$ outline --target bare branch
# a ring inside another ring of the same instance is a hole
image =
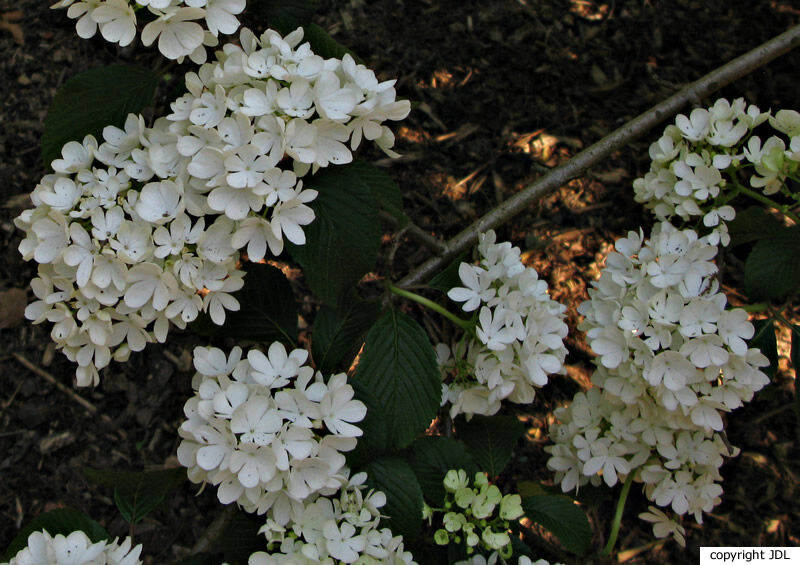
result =
[[[724,65],[685,87],[669,98],[648,110],[578,154],[566,163],[554,169],[492,210],[444,244],[442,252],[424,263],[398,282],[397,286],[411,286],[419,284],[428,279],[461,252],[474,245],[480,233],[501,225],[542,197],[564,185],[624,146],[645,134],[655,126],[676,114],[681,108],[690,102],[694,103],[734,81],[750,73],[789,51],[800,44],[800,26],[796,26]]]

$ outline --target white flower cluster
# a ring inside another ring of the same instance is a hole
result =
[[[246,0],[60,0],[50,7],[56,9],[67,8],[68,18],[77,19],[76,29],[79,36],[85,39],[93,37],[99,31],[105,40],[124,47],[132,43],[137,34],[137,12],[146,7],[150,20],[141,31],[141,41],[146,47],[158,40],[159,51],[167,58],[181,62],[187,56],[194,62],[200,64],[206,61],[206,46],[217,46],[219,34],[234,34],[240,26],[236,16],[245,10]]]
[[[404,550],[402,536],[394,536],[388,528],[378,528],[381,517],[379,509],[387,503],[383,492],[371,490],[365,494],[366,473],[359,473],[352,477],[335,495],[320,497],[305,505],[290,527],[283,527],[270,520],[259,530],[266,535],[270,548],[270,553],[260,552],[250,556],[249,565],[281,565],[286,563],[335,565],[352,563],[382,565],[409,565],[414,563],[411,553]]]
[[[770,381],[758,368],[769,364],[767,358],[756,349],[749,349],[745,340],[753,336],[754,329],[745,310],[726,308],[726,296],[718,290],[713,259],[718,249],[692,230],[680,230],[664,222],[657,224],[650,239],[643,242],[643,234],[632,232],[616,242],[616,252],[609,255],[601,277],[589,292],[590,300],[581,304],[578,311],[586,317],[580,328],[587,331],[587,340],[598,357],[592,390],[576,395],[571,405],[556,410],[557,423],[550,432],[555,444],[547,448],[551,455],[548,464],[565,492],[588,482],[605,481],[610,487],[632,472],[636,481],[643,482],[646,495],[660,507],[671,507],[676,514],[692,513],[698,522],[721,500],[720,472],[723,456],[735,454],[720,435],[724,428],[722,414],[739,407]]]
[[[499,559],[501,564],[510,563],[514,563],[507,559],[503,560],[498,552],[492,552],[488,558],[480,554],[472,555],[469,559],[457,562],[455,565],[496,565]],[[547,560],[541,558],[534,561],[526,555],[520,555],[515,565],[551,565]],[[564,565],[561,563],[553,563],[552,565]]]
[[[524,404],[534,401],[535,388],[547,384],[548,374],[562,373],[566,350],[563,341],[569,330],[563,320],[566,307],[549,298],[547,282],[539,279],[536,271],[524,265],[520,259],[520,250],[508,242],[496,243],[496,233],[492,230],[480,235],[478,249],[481,258],[477,265],[460,263],[459,276],[464,286],[451,289],[447,294],[452,300],[463,303],[464,312],[478,311],[477,325],[473,332],[468,331],[454,349],[454,355],[446,344],[437,345],[438,361],[446,380],[443,386],[443,405],[450,403],[451,418],[463,412],[468,418],[475,414],[492,415],[500,409],[502,399]]]
[[[306,502],[320,495],[334,494],[346,481],[345,452],[356,448],[356,438],[363,433],[355,424],[367,414],[365,404],[353,399],[354,392],[344,373],[334,375],[325,381],[321,373],[304,364],[309,356],[305,350],[297,349],[288,353],[283,345],[276,342],[271,345],[266,355],[257,349],[250,350],[244,358],[241,348],[235,346],[228,357],[221,349],[197,347],[194,351],[194,364],[197,371],[193,381],[195,395],[187,401],[184,411],[188,419],[180,426],[179,433],[183,440],[178,449],[178,460],[186,467],[190,481],[218,485],[218,499],[224,504],[236,502],[247,511],[265,515],[280,525],[298,521]]]
[[[406,117],[409,102],[396,102],[393,81],[378,83],[374,73],[349,58],[324,60],[301,43],[302,29],[284,39],[271,30],[258,39],[246,28],[240,33],[244,48],[227,44],[216,60],[185,76],[189,92],[172,104],[173,113],[148,128],[141,117],[129,116],[123,129],[106,127],[101,145],[92,137],[64,145],[61,158],[52,162],[55,173],[45,176],[31,196],[35,209],[26,210],[14,221],[27,235],[19,246],[24,258],[41,264],[32,286],[38,300],[29,306],[25,316],[37,323],[47,320],[55,323],[51,336],[71,361],[78,361],[77,380],[80,387],[98,383],[98,371],[113,359],[123,361],[152,341],[164,342],[171,323],[181,328],[206,311],[217,325],[225,322],[225,311],[240,309],[232,294],[243,286],[238,249],[246,248],[251,261],[282,253],[285,238],[296,244],[305,244],[304,226],[315,220],[309,205],[318,192],[304,188],[299,176],[314,168],[351,161],[352,155],[342,141],[349,139],[354,150],[364,136],[389,151],[394,138],[382,121]]]
[[[116,540],[93,543],[83,531],[75,531],[66,536],[59,534],[52,536],[45,530],[31,533],[28,539],[28,545],[17,553],[6,565],[141,565],[140,555],[142,550],[142,544],[132,547],[131,538],[126,538],[120,545]]]
[[[729,203],[742,189],[749,190],[747,184],[769,196],[785,189],[786,177],[796,171],[800,162],[800,113],[792,110],[781,110],[776,113],[764,112],[740,99],[733,100],[719,99],[708,109],[695,108],[689,115],[678,115],[674,125],[669,125],[661,138],[650,146],[651,169],[644,177],[634,181],[635,199],[653,212],[658,220],[668,221],[677,216],[685,222],[702,215],[702,223],[709,231],[709,243],[727,245],[731,240],[725,223],[735,218],[735,210]],[[753,130],[767,120],[773,128],[786,135],[787,140],[773,134],[764,141]],[[739,178],[751,167],[745,178]]]

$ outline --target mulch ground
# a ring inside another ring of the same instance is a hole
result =
[[[403,189],[406,212],[418,225],[442,238],[451,236],[530,182],[694,79],[800,22],[800,2],[651,0],[596,2],[585,0],[322,0],[316,21],[363,58],[383,79],[398,77],[398,94],[413,101],[412,115],[396,128],[401,159],[386,166]],[[65,505],[80,509],[102,523],[114,535],[127,535],[128,527],[116,511],[109,489],[89,482],[82,469],[158,469],[175,465],[176,435],[192,374],[189,353],[200,338],[177,333],[163,346],[154,346],[105,372],[98,389],[77,391],[88,407],[50,382],[47,376],[70,388],[74,367],[50,344],[49,329],[19,320],[19,292],[1,303],[0,328],[0,549],[5,548],[23,524],[46,510]],[[800,545],[800,516],[796,507],[800,432],[794,402],[794,377],[785,360],[773,383],[728,419],[728,437],[743,453],[724,465],[723,501],[701,526],[687,520],[688,549],[653,541],[648,528],[634,517],[648,505],[639,493],[630,498],[615,559],[632,563],[697,563],[700,546]],[[39,145],[47,109],[59,85],[80,71],[122,60],[152,65],[158,55],[143,47],[121,50],[98,39],[80,40],[63,11],[51,11],[39,0],[0,0],[0,141],[0,291],[26,290],[35,268],[22,262],[16,249],[20,238],[11,221],[27,204],[25,196],[43,174]],[[584,298],[615,238],[652,221],[632,199],[631,182],[648,168],[647,147],[655,131],[530,208],[498,231],[523,249],[525,258],[549,283],[553,297],[570,306],[572,328],[578,323],[574,308]],[[145,543],[146,563],[162,564],[187,554],[219,509],[212,488],[198,495],[196,486],[187,483],[160,509],[136,527],[136,540]],[[557,378],[537,396],[534,406],[518,412],[532,425],[527,441],[517,447],[517,461],[506,480],[551,480],[545,466],[546,428],[552,409],[588,383],[592,357],[576,331],[571,335],[568,377]],[[791,53],[724,89],[719,95],[745,98],[763,108],[798,108],[800,53]],[[396,250],[388,237],[386,271],[398,278],[426,259],[429,253],[411,240],[401,240]],[[608,530],[614,501],[590,509],[597,548]],[[602,562],[597,558],[574,560],[547,539],[540,546],[544,557],[576,563]],[[737,272],[727,273],[735,291]]]

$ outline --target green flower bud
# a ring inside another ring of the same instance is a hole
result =
[[[524,512],[521,506],[521,497],[515,493],[511,495],[506,495],[500,503],[499,516],[505,520],[515,520],[521,517],[524,513]]]
[[[478,472],[480,473],[476,473],[475,477],[474,484],[477,487],[482,487],[488,485],[488,479],[486,473],[482,473]]]
[[[498,550],[510,544],[510,536],[505,532],[495,532],[490,528],[486,528],[482,534],[482,538],[487,547],[496,550]]]
[[[467,523],[467,518],[462,514],[453,512],[449,512],[444,516],[443,521],[445,528],[448,532],[455,532],[460,530],[463,525]]]
[[[449,535],[447,531],[443,529],[440,529],[435,532],[434,536],[434,540],[437,545],[448,545],[449,541]]]
[[[463,487],[458,489],[455,493],[455,501],[458,506],[462,508],[466,508],[470,506],[475,496],[475,492],[471,488],[467,487]]]
[[[468,482],[467,472],[463,470],[449,470],[446,474],[443,483],[447,492],[454,492],[463,487],[467,486]]]

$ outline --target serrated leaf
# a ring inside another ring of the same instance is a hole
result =
[[[444,503],[445,493],[443,482],[444,477],[450,469],[464,469],[471,478],[479,470],[473,459],[462,442],[456,439],[442,436],[424,436],[416,439],[411,445],[409,451],[411,457],[409,463],[417,478],[424,494],[427,499],[439,506]]]
[[[309,188],[319,190],[319,195],[310,205],[316,216],[315,220],[305,228],[306,244],[302,245],[289,244],[287,247],[291,255],[303,268],[306,279],[314,294],[327,304],[336,306],[345,291],[351,289],[360,278],[374,267],[379,249],[381,233],[377,204],[370,189],[350,165],[325,168],[303,183]]]
[[[456,437],[462,440],[480,468],[491,476],[495,476],[501,473],[507,464],[511,457],[513,449],[519,439],[523,436],[525,429],[523,424],[514,416],[475,416],[468,422],[460,417],[456,423]]]
[[[383,491],[388,501],[380,513],[388,517],[386,525],[391,529],[394,535],[401,535],[410,543],[414,543],[420,535],[422,527],[422,516],[423,500],[422,491],[413,471],[406,461],[398,458],[386,457],[372,462],[366,467],[367,477],[367,483],[370,487]]]
[[[366,338],[364,349],[353,379],[373,394],[378,405],[374,408],[387,423],[390,446],[402,448],[411,443],[415,437],[425,430],[436,415],[441,401],[441,379],[434,350],[425,331],[411,318],[395,310],[389,310],[372,328]]]
[[[758,240],[751,251],[745,263],[744,282],[747,295],[754,300],[761,300],[778,299],[797,289],[800,279],[800,226],[783,227],[779,235],[773,235]]]
[[[464,261],[465,253],[463,253],[454,260],[442,271],[436,274],[429,283],[429,286],[438,290],[446,294],[452,288],[463,286],[463,284],[458,273],[460,264]]]
[[[262,25],[261,29],[272,28],[285,35],[300,27],[310,24],[311,18],[316,11],[318,2],[314,0],[257,0],[248,4],[248,15],[254,15]]]
[[[2,557],[2,562],[7,563],[20,551],[27,546],[29,536],[35,532],[45,530],[53,537],[58,534],[66,536],[75,531],[80,530],[84,532],[93,543],[111,538],[108,532],[98,523],[79,511],[69,508],[59,508],[40,515],[29,522],[12,540]]]
[[[186,478],[185,469],[181,468],[168,469],[155,471],[121,471],[99,470],[88,468],[84,470],[87,477],[94,482],[114,487],[114,499],[118,509],[125,520],[132,524],[136,524],[161,504],[169,493]]]
[[[335,372],[343,366],[349,366],[362,344],[364,336],[377,319],[380,313],[380,305],[375,302],[369,302],[352,298],[336,307],[323,305],[318,312],[314,321],[312,337],[312,352],[317,368],[325,374]]]
[[[226,313],[225,325],[219,326],[214,323],[207,314],[202,314],[189,327],[199,335],[228,337],[236,339],[268,342],[279,341],[290,347],[295,347],[298,332],[297,319],[297,308],[292,289],[289,282],[280,270],[270,265],[258,263],[247,263],[244,268],[246,272],[243,288],[234,294],[240,304],[240,311]]]
[[[769,359],[770,365],[761,369],[768,377],[773,378],[778,366],[778,357],[777,342],[774,324],[774,320],[772,318],[763,320],[755,320],[752,322],[754,327],[754,335],[748,343],[748,348],[757,348]]]
[[[350,383],[354,389],[354,397],[364,403],[367,408],[366,416],[358,425],[364,434],[358,438],[355,449],[346,453],[347,464],[351,469],[360,468],[383,455],[391,448],[389,437],[389,423],[383,416],[381,403],[369,387],[351,378]]]
[[[350,166],[353,170],[371,190],[373,196],[380,207],[401,222],[407,222],[408,218],[403,211],[402,195],[398,186],[389,174],[374,165],[361,161],[354,161]]]
[[[737,211],[736,217],[731,221],[727,223],[728,230],[731,237],[731,244],[733,246],[758,240],[773,235],[779,234],[784,228],[777,218],[761,207],[753,206],[741,211]]]
[[[351,55],[357,63],[363,63],[360,57],[351,50],[337,41],[323,28],[316,24],[312,23],[304,26],[304,40],[309,42],[314,52],[324,58],[330,58],[341,59],[346,54]]]
[[[551,532],[567,550],[578,555],[584,555],[591,544],[592,531],[585,512],[568,497],[560,495],[543,495],[522,498],[522,506],[527,517]]]
[[[122,127],[129,112],[137,114],[152,104],[159,78],[152,70],[137,65],[112,65],[82,72],[67,80],[58,90],[47,114],[42,137],[42,155],[45,166],[49,168],[52,161],[60,157],[63,145],[71,140],[82,141],[85,135],[92,134],[102,143],[102,128],[111,125]]]

